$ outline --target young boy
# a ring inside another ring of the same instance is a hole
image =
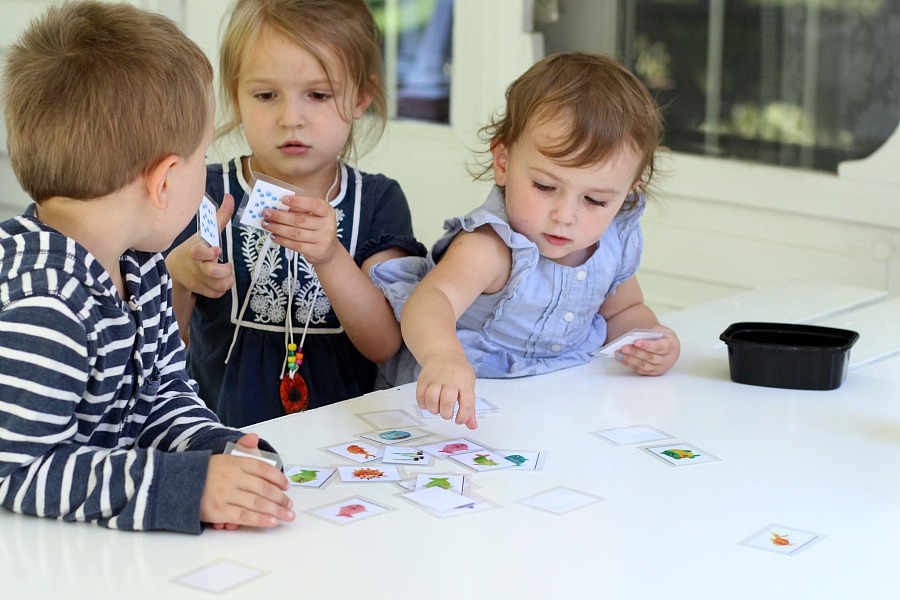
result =
[[[212,69],[205,55],[170,20],[125,4],[78,2],[53,7],[31,25],[9,52],[2,87],[10,159],[20,184],[36,202],[23,215],[0,224],[0,504],[8,510],[34,515],[89,522],[120,529],[163,529],[199,533],[203,521],[229,530],[241,525],[270,526],[293,519],[285,475],[264,461],[221,454],[229,440],[254,448],[259,438],[222,426],[200,400],[184,371],[183,349],[171,307],[171,284],[161,255],[196,212],[205,188],[205,151],[213,135]]]

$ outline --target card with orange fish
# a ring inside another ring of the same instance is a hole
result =
[[[382,457],[384,452],[384,447],[358,440],[353,440],[321,449],[323,450],[350,460],[354,462],[363,464],[375,461]]]
[[[793,556],[819,542],[825,535],[773,523],[758,531],[738,544],[753,548],[768,551],[787,556]]]

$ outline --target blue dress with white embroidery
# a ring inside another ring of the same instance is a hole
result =
[[[187,362],[188,373],[198,382],[201,396],[225,424],[240,427],[285,415],[278,391],[286,352],[286,328],[288,305],[288,261],[283,247],[273,243],[262,253],[267,232],[241,224],[236,213],[222,236],[223,259],[233,263],[236,282],[231,290],[219,298],[197,297],[191,320]],[[295,340],[298,344],[308,314],[311,318],[303,349],[305,357],[299,371],[308,386],[310,409],[368,393],[374,389],[376,365],[364,357],[351,342],[323,291],[316,295],[316,271],[302,258],[290,305]],[[338,239],[359,264],[376,253],[394,247],[422,257],[426,250],[414,237],[408,203],[398,183],[382,175],[364,173],[341,162],[341,186],[332,204],[337,215]],[[207,165],[206,192],[218,206],[226,192],[232,194],[238,207],[249,188],[237,158],[226,163]],[[179,237],[172,247],[197,234],[194,222]],[[264,261],[256,284],[249,290],[256,262]],[[238,322],[240,326],[227,365],[225,361]],[[242,319],[238,315],[249,292],[250,297]]]

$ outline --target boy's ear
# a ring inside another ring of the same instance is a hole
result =
[[[170,199],[172,170],[181,160],[178,156],[173,154],[165,157],[145,172],[144,179],[148,198],[152,206],[161,210],[165,210],[168,206]]]
[[[490,147],[490,151],[493,157],[493,174],[495,183],[499,186],[505,186],[507,177],[508,155],[508,147],[499,141],[492,141]]]

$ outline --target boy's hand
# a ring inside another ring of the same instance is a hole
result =
[[[424,362],[417,382],[416,397],[418,406],[447,420],[451,419],[458,403],[458,407],[455,423],[464,424],[471,430],[477,429],[477,421],[475,411],[475,373],[471,365],[465,357],[449,356],[444,355]]]
[[[281,200],[289,210],[265,210],[263,227],[272,233],[274,240],[282,246],[303,254],[307,261],[315,266],[329,261],[341,246],[337,236],[336,214],[334,208],[323,199],[303,196],[285,196]]]
[[[201,521],[213,524],[214,529],[235,529],[240,526],[273,527],[280,521],[293,521],[295,515],[291,510],[292,502],[284,492],[289,486],[287,479],[282,472],[265,462],[252,458],[227,455],[212,455],[210,461],[200,508]],[[256,448],[259,437],[255,434],[248,434],[239,439],[237,443],[249,449]]]
[[[218,247],[212,247],[193,236],[171,251],[166,259],[166,264],[174,281],[180,284],[192,292],[211,298],[218,298],[231,289],[235,281],[232,264],[217,262],[222,250]],[[217,213],[217,220],[221,233],[229,223],[234,209],[234,200],[230,194],[226,194]]]
[[[616,360],[634,370],[641,375],[657,376],[665,373],[674,365],[680,355],[680,343],[678,337],[671,329],[662,326],[658,326],[651,329],[664,332],[664,336],[657,339],[646,339],[636,340],[633,344],[625,346],[617,353]]]

